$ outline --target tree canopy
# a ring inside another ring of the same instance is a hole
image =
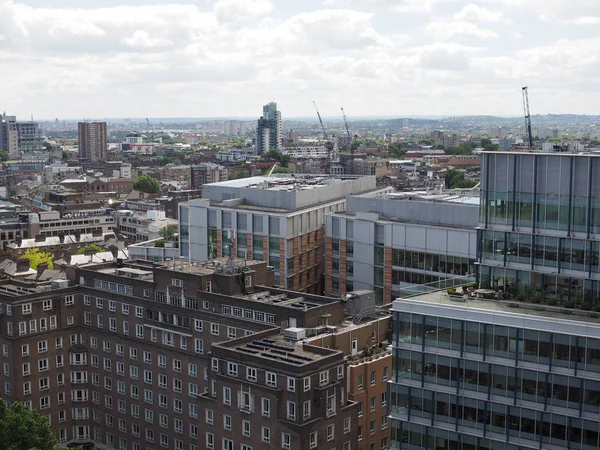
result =
[[[444,176],[445,182],[445,186],[447,189],[464,188],[469,188],[474,187],[477,183],[477,181],[465,179],[464,174],[454,169],[450,169],[445,172]]]
[[[141,174],[135,181],[133,185],[134,189],[141,191],[145,193],[160,193],[160,183],[154,178],[146,174]]]
[[[80,248],[77,252],[77,254],[84,254],[87,252],[85,251],[90,251],[94,253],[104,252],[106,250],[95,243],[90,243],[85,246]]]
[[[7,151],[3,150],[0,150],[0,161],[3,162],[7,161],[9,159],[9,155]]]
[[[37,270],[38,265],[41,263],[47,263],[49,269],[53,269],[53,255],[48,252],[42,252],[37,248],[30,248],[24,253],[23,258],[29,260],[31,270],[32,269]]]
[[[61,448],[46,419],[37,413],[17,401],[9,406],[4,399],[0,399],[0,436],[1,448],[9,450],[60,450]]]
[[[291,157],[276,150],[270,150],[270,151],[263,154],[261,158],[268,159],[274,159],[279,162],[280,166],[283,167],[287,167],[291,159]]]

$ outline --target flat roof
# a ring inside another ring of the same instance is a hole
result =
[[[353,177],[343,178],[338,176],[291,174],[293,175],[279,174],[271,176],[258,176],[205,184],[206,186],[244,188],[270,190],[276,191],[281,190],[285,191],[294,190],[308,190],[344,182],[349,179],[354,179],[359,177]]]
[[[398,304],[417,304],[438,305],[444,307],[450,307],[465,310],[472,310],[480,312],[489,312],[498,313],[504,316],[531,316],[542,319],[548,319],[549,322],[571,325],[578,322],[583,322],[589,325],[600,327],[600,318],[593,318],[587,312],[581,311],[586,315],[573,314],[579,310],[547,306],[531,303],[512,301],[482,299],[469,297],[465,298],[452,296],[448,295],[447,290],[443,290],[417,295],[396,299],[393,303],[393,310],[401,311]],[[568,315],[564,313],[560,311],[568,311]]]
[[[323,306],[323,303],[318,303],[305,298],[306,297],[300,295],[300,293],[275,291],[263,290],[265,291],[256,292],[251,294],[240,296],[239,298],[263,304],[269,304],[294,308],[301,310],[306,310]],[[332,302],[340,300],[334,298]]]
[[[283,335],[279,334],[275,334],[268,337],[255,340],[231,347],[229,349],[247,354],[249,358],[260,358],[272,361],[282,362],[299,366],[313,362],[331,356],[331,354],[320,354],[306,349],[302,343],[297,345],[285,339]]]

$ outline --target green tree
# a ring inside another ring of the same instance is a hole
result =
[[[29,260],[30,264],[30,268],[36,270],[40,263],[47,263],[49,269],[53,269],[53,255],[48,252],[42,252],[37,248],[30,248],[24,253],[23,258]]]
[[[104,252],[106,250],[95,243],[90,243],[85,246],[80,248],[77,252],[77,254],[83,254],[87,251],[93,251],[94,255],[96,253]]]
[[[265,159],[273,159],[279,162],[280,166],[285,168],[286,167],[287,167],[291,159],[291,157],[276,150],[270,150],[270,151],[263,154],[262,158]]]
[[[0,161],[3,162],[7,161],[9,157],[9,156],[8,152],[4,150],[0,150]]]
[[[146,174],[142,174],[135,181],[133,185],[134,189],[147,193],[156,193],[160,192],[160,183],[154,178]]]
[[[166,241],[172,241],[176,240],[176,229],[173,227],[166,226],[168,227],[164,227],[160,230],[159,234],[162,239]]]
[[[485,148],[487,145],[492,144],[492,141],[489,139],[485,138],[481,140],[481,147]]]
[[[19,402],[15,402],[9,406],[4,399],[0,399],[0,440],[2,449],[13,450],[60,450],[61,448],[46,419],[33,410],[28,408]],[[82,447],[76,447],[80,450]]]

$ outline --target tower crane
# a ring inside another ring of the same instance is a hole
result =
[[[323,135],[325,139],[325,146],[328,156],[328,160],[331,161],[331,158],[334,147],[333,139],[333,135],[332,134],[332,139],[329,139],[320,114],[315,101],[313,101],[318,117],[323,133]]]
[[[350,133],[346,115],[345,114],[343,107],[341,107],[342,115],[343,113],[343,118],[347,134],[347,137],[348,141],[347,145],[350,149],[350,151],[352,154],[354,150],[352,144],[353,144],[353,140]]]
[[[533,149],[533,141],[532,132],[531,119],[529,105],[528,94],[528,90],[527,86],[523,87],[522,88],[523,102],[525,122],[525,126],[528,139],[529,147],[531,149]]]

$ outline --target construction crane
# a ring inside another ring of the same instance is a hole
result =
[[[345,126],[347,133],[347,137],[348,141],[347,142],[347,149],[349,148],[351,153],[353,153],[353,148],[352,143],[353,145],[353,140],[350,133],[346,115],[345,114],[343,107],[341,107],[341,109]]]
[[[531,119],[529,105],[528,94],[528,90],[527,86],[523,87],[522,88],[523,102],[525,122],[525,126],[528,139],[529,147],[531,149],[533,149],[533,141],[532,132]]]
[[[333,138],[333,134],[331,139],[329,139],[320,114],[315,101],[313,101],[318,117],[323,133],[323,135],[325,139],[325,146],[328,156],[328,160],[331,160],[332,153],[334,148]]]

